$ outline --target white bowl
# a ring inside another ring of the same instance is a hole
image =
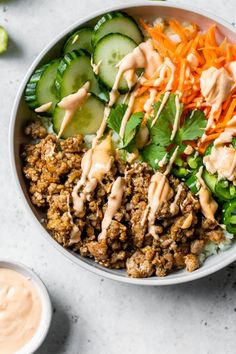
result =
[[[209,27],[212,23],[216,23],[223,37],[227,36],[229,40],[234,41],[236,37],[236,29],[231,24],[220,18],[205,11],[199,10],[188,6],[162,2],[138,2],[130,5],[114,6],[106,10],[97,12],[73,24],[61,33],[50,43],[45,47],[30,67],[20,87],[17,95],[15,101],[11,116],[10,137],[10,154],[13,173],[24,202],[31,215],[33,215],[38,228],[49,241],[53,245],[63,254],[69,258],[75,263],[101,276],[132,284],[147,285],[166,285],[186,282],[201,278],[223,268],[227,265],[236,260],[236,244],[226,251],[222,252],[207,259],[202,267],[191,274],[183,270],[171,274],[163,278],[154,277],[143,279],[135,279],[129,278],[124,270],[117,270],[107,269],[96,263],[93,260],[84,258],[77,254],[65,249],[55,241],[45,228],[42,222],[43,215],[31,202],[28,194],[24,177],[21,170],[20,151],[20,145],[27,141],[23,133],[23,127],[32,114],[24,101],[24,89],[29,78],[37,66],[47,62],[50,59],[59,56],[62,45],[69,33],[75,30],[79,27],[94,24],[97,18],[107,12],[117,10],[121,10],[126,12],[135,17],[140,17],[152,20],[158,17],[174,17],[182,21],[192,21],[196,23],[203,29]]]
[[[52,308],[50,298],[47,290],[44,284],[40,278],[29,268],[23,264],[18,262],[13,261],[6,259],[0,259],[0,268],[5,268],[13,270],[21,274],[26,277],[29,277],[40,298],[42,305],[42,313],[40,323],[38,329],[30,341],[26,345],[16,352],[16,354],[32,354],[41,346],[45,339],[48,333],[50,327],[52,315]]]

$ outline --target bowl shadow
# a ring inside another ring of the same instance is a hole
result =
[[[189,298],[192,302],[196,301],[209,302],[210,300],[215,301],[216,298],[218,302],[229,300],[233,300],[235,296],[236,292],[236,261],[228,266],[222,269],[215,273],[205,277],[201,279],[196,280],[186,283],[174,285],[169,285],[156,289],[150,288],[152,287],[146,289],[146,293],[154,294],[157,289],[158,296],[161,294],[167,298],[174,296],[178,298]]]
[[[34,354],[56,353],[55,354],[65,353],[65,349],[70,339],[71,326],[71,322],[69,316],[69,315],[58,300],[51,295],[51,298],[53,309],[52,321],[50,329],[46,338],[42,345]]]
[[[22,57],[23,52],[23,48],[19,46],[19,44],[10,36],[9,35],[8,42],[8,46],[7,51],[3,53],[1,57],[4,59],[10,60],[13,59],[17,58]]]

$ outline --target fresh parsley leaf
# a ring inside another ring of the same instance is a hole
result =
[[[193,110],[195,111],[191,111],[186,115],[184,123],[182,127],[178,129],[175,140],[178,145],[179,142],[179,144],[186,140],[196,140],[196,139],[201,137],[202,136],[207,123],[204,112],[203,112],[199,110]]]
[[[147,145],[142,149],[141,153],[143,160],[150,164],[152,168],[157,169],[159,169],[158,162],[163,158],[166,153],[166,151],[164,147],[160,145],[157,145],[153,143],[152,143],[148,145]]]
[[[169,97],[160,114],[157,120],[152,127],[152,122],[155,118],[160,107],[163,98],[159,101],[154,105],[154,116],[152,120],[149,120],[148,127],[149,125],[150,135],[153,143],[158,144],[162,146],[167,146],[172,143],[171,138],[172,129],[176,114],[176,102],[175,104],[176,95],[172,93]],[[179,118],[181,117],[183,110],[183,105],[184,104],[180,103]]]
[[[132,141],[135,137],[138,130],[141,124],[143,117],[144,114],[141,112],[137,112],[132,115],[128,121],[126,127],[123,140],[123,148],[127,147]]]
[[[127,108],[127,105],[125,104],[120,104],[118,105],[112,109],[108,117],[107,122],[108,127],[115,131],[115,132],[119,134],[120,129],[122,120]]]

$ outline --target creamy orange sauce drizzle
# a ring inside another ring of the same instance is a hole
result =
[[[151,127],[153,127],[154,126],[162,111],[165,105],[168,100],[170,93],[168,90],[167,92],[165,92],[163,97],[162,100],[161,104],[155,117],[152,122]]]
[[[167,166],[165,171],[164,174],[167,175],[169,174],[172,168],[174,162],[177,157],[178,152],[179,148],[179,146],[177,146],[174,151]]]
[[[169,58],[167,58],[166,57],[165,62],[167,66],[170,70],[170,73],[169,80],[166,87],[166,91],[172,90],[172,87],[174,82],[175,66]]]
[[[191,155],[192,154],[194,150],[192,146],[188,145],[187,146],[184,151],[184,154],[189,155]]]
[[[210,68],[202,72],[200,79],[200,84],[201,92],[206,102],[211,108],[210,114],[205,131],[206,129],[206,132],[209,128],[214,126],[214,120],[216,112],[218,111],[222,104],[228,96],[234,84],[232,79],[228,73],[225,68],[218,69],[214,67],[210,67]],[[205,136],[201,139],[204,140]]]
[[[88,150],[84,155],[81,164],[82,174],[81,178],[73,189],[72,196],[74,209],[76,213],[81,213],[84,207],[84,203],[89,195],[94,191],[97,185],[109,171],[111,167],[114,160],[114,152],[112,146],[111,136],[109,135],[97,145],[93,148]],[[83,188],[79,195],[77,194],[83,186]]]
[[[134,86],[138,79],[138,77],[134,70],[129,70],[125,72],[124,72],[123,76],[125,79],[127,83],[129,89],[130,91],[133,86]]]
[[[102,122],[96,134],[96,136],[93,140],[92,144],[92,148],[94,148],[97,144],[98,142],[102,137],[105,131],[106,127],[107,119],[110,113],[111,109],[111,108],[106,106],[104,112],[104,114]]]
[[[138,160],[138,159],[140,156],[139,151],[138,149],[134,149],[134,151],[130,153],[128,153],[127,160],[127,162],[131,164],[137,160]]]
[[[230,73],[232,77],[234,82],[236,83],[236,61],[234,61],[230,62],[227,66],[227,68]]]
[[[192,212],[191,212],[184,221],[181,227],[182,229],[186,229],[190,227],[192,224],[193,216]]]
[[[196,175],[196,176],[200,185],[199,196],[199,200],[201,207],[203,215],[208,219],[213,220],[215,220],[215,213],[218,207],[218,205],[214,199],[213,198],[202,177],[203,167],[202,165]]]
[[[152,176],[151,181],[148,190],[148,211],[149,209],[148,218],[148,230],[150,234],[154,237],[156,237],[155,226],[154,227],[156,215],[159,211],[164,202],[170,200],[173,195],[173,191],[170,186],[167,177],[163,174],[159,172],[157,172]]]
[[[203,161],[207,171],[213,174],[217,172],[218,174],[219,179],[223,179],[225,178],[231,181],[235,180],[236,172],[236,153],[235,149],[231,146],[227,147],[228,146],[220,146],[216,148],[212,148],[212,151],[210,155],[204,157]]]
[[[173,126],[170,140],[172,141],[174,139],[176,134],[179,127],[180,121],[180,104],[179,97],[180,96],[176,95],[175,100],[176,112]]]
[[[219,137],[214,141],[214,146],[216,147],[224,144],[231,143],[233,139],[234,136],[236,136],[236,116],[234,116],[227,124],[225,129],[223,133],[221,133]]]
[[[70,239],[69,244],[70,246],[79,242],[81,238],[80,237],[81,232],[80,231],[79,227],[73,223],[73,222],[72,220],[73,225],[72,229],[70,233]]]
[[[158,213],[162,206],[164,202],[172,198],[174,193],[172,189],[169,184],[169,182],[166,176],[169,174],[173,164],[177,156],[178,151],[179,147],[177,146],[168,164],[164,173],[158,171],[152,176],[150,184],[148,190],[148,204],[143,217],[141,221],[141,225],[143,226],[148,218],[148,230],[151,235],[155,238],[157,237],[155,230],[155,224],[154,226],[155,221],[156,213]]]
[[[113,218],[116,213],[119,209],[121,205],[123,194],[125,190],[126,184],[125,178],[121,177],[118,177],[115,181],[112,186],[111,193],[108,199],[107,209],[106,209],[103,220],[102,221],[102,230],[98,238],[99,241],[106,238],[107,230],[110,225]]]
[[[198,60],[197,56],[192,53],[189,53],[187,57],[187,61],[191,69],[192,69],[196,68],[199,64],[199,60]]]
[[[170,208],[170,212],[173,213],[177,210],[175,209],[178,208],[177,203],[181,195],[182,190],[183,192],[183,187],[180,183],[177,188],[177,192],[175,196],[174,201],[171,203]]]
[[[48,102],[36,108],[35,111],[37,113],[41,113],[46,112],[51,108],[52,104],[52,102]]]
[[[136,83],[137,83],[133,93],[131,93],[127,109],[122,121],[120,130],[120,134],[121,138],[123,138],[126,126],[132,112],[133,107],[135,100],[135,98],[141,77],[138,79],[136,74],[136,70],[140,68],[144,69],[143,77],[150,78],[154,73],[158,67],[161,63],[161,58],[157,51],[154,50],[151,39],[147,41],[142,43],[138,46],[130,53],[128,54],[117,64],[118,70],[112,89],[110,93],[110,99],[108,104],[109,108],[113,106],[119,96],[118,88],[121,80],[124,76],[130,89]],[[106,119],[104,116],[104,122]]]
[[[118,70],[113,87],[111,93],[110,107],[114,104],[116,99],[119,94],[118,90],[119,84],[125,72],[129,71],[129,75],[134,78],[136,70],[140,68],[144,68],[144,76],[150,78],[154,73],[161,63],[161,58],[157,51],[154,50],[151,39],[147,41],[142,43],[138,46],[130,53],[128,54],[117,64]]]
[[[146,125],[142,124],[136,136],[136,143],[138,148],[141,149],[148,143],[149,139],[149,131]]]
[[[214,141],[214,145],[211,151],[211,154],[204,157],[203,162],[208,172],[213,173],[211,174],[217,173],[220,180],[225,178],[231,181],[235,180],[236,174],[236,149],[232,146],[226,146],[225,144],[231,143],[233,138],[236,134],[236,116],[234,116],[228,123],[226,127],[224,132]]]
[[[85,103],[87,99],[90,95],[88,92],[90,86],[90,82],[86,82],[76,93],[72,94],[69,95],[63,98],[58,104],[58,106],[64,110],[65,110],[65,114],[62,122],[60,128],[57,138],[59,139],[69,123],[73,117],[77,109],[81,107]]]
[[[154,89],[150,89],[150,95],[146,102],[145,102],[144,106],[144,110],[148,116],[150,114],[153,108],[153,104],[154,104],[157,93],[158,92]]]
[[[94,64],[92,57],[91,58],[91,65],[94,73],[97,75],[99,74],[99,69],[102,63],[102,60],[99,61],[98,64]]]
[[[23,347],[29,342],[36,332],[39,326],[42,313],[42,305],[38,294],[30,279],[27,278],[15,271],[10,269],[0,268],[0,353],[7,354],[13,354]]]
[[[129,101],[128,106],[122,120],[119,134],[122,139],[124,136],[126,126],[129,119],[132,113],[133,106],[135,101],[135,93],[137,92],[133,91],[135,92],[131,93]]]
[[[165,166],[167,162],[168,154],[167,152],[159,162],[157,161],[158,162],[158,166],[161,167]]]
[[[176,68],[172,61],[171,62],[170,58],[166,57],[163,63],[158,67],[157,72],[159,75],[159,76],[154,82],[153,86],[157,87],[159,86],[164,82],[165,82],[167,75],[169,78],[166,87],[166,91],[170,91],[172,88],[174,81],[174,76]]]

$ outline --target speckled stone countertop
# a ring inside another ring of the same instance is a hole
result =
[[[54,309],[53,319],[50,334],[37,354],[117,354],[121,353],[150,354],[158,353],[165,354],[234,354],[236,350],[236,263],[209,277],[189,284],[159,288],[150,288],[121,284],[101,278],[84,270],[73,264],[50,245],[42,236],[24,207],[12,177],[8,155],[8,130],[10,113],[15,95],[20,82],[29,66],[48,41],[70,24],[93,11],[108,7],[115,3],[129,3],[133,1],[107,0],[42,0],[38,1],[26,0],[1,0],[0,5],[0,23],[6,27],[10,36],[10,45],[7,54],[0,57],[0,139],[1,143],[0,152],[0,257],[10,257],[28,264],[42,277],[50,292]],[[185,3],[209,10],[232,22],[236,21],[235,0],[185,0]]]

